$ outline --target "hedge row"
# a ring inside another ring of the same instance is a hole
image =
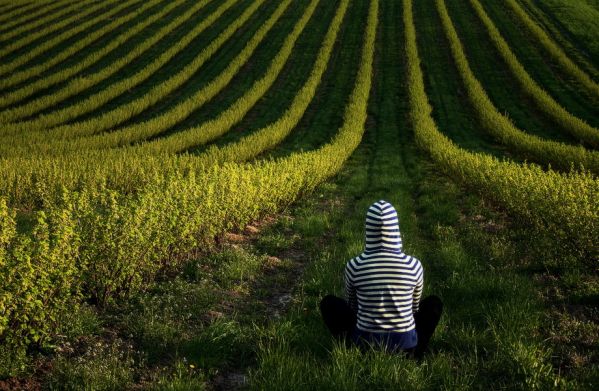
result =
[[[58,35],[44,40],[38,45],[27,51],[26,54],[19,56],[7,63],[5,59],[0,66],[0,75],[4,75],[14,70],[39,55],[44,53],[77,34],[85,31],[89,28],[98,23],[111,17],[126,8],[134,4],[140,0],[129,0],[124,2],[113,0],[106,1],[95,4],[83,8],[83,11],[72,16],[65,18],[42,29],[28,34],[22,38],[12,42],[0,49],[0,58],[4,57],[49,34],[55,31],[61,31]],[[99,15],[86,20],[87,17],[103,9],[107,9]],[[73,23],[77,23],[69,28],[65,29],[65,27]]]
[[[432,109],[427,97],[418,52],[411,0],[404,0],[404,21],[406,33],[407,71],[411,117],[417,143],[420,147],[426,150],[443,171],[503,206],[512,216],[563,243],[564,251],[579,255],[579,259],[587,259],[592,267],[597,268],[597,258],[596,235],[599,230],[599,181],[587,172],[572,172],[563,174],[550,170],[545,171],[538,166],[505,161],[480,153],[474,153],[461,149],[439,131],[431,115]]]
[[[177,54],[186,49],[189,43],[221,16],[228,9],[239,0],[227,0],[211,14],[207,16],[173,45],[157,56],[154,60],[131,76],[119,81],[79,102],[67,107],[33,119],[4,125],[0,129],[0,135],[22,135],[26,133],[31,136],[37,131],[43,130],[69,121],[94,110],[111,100],[121,95],[150,77]],[[67,85],[66,89],[59,91],[61,100],[78,92],[82,91],[113,74],[112,67],[108,67],[88,78],[79,78]],[[171,22],[160,31],[166,35],[203,8],[211,1],[203,0],[194,4],[187,12]],[[149,47],[144,45],[119,60],[117,68],[121,68],[123,63],[127,64],[140,55]],[[55,104],[57,100],[55,95],[49,95],[35,102],[35,112],[40,111],[38,106],[45,107],[48,102]],[[156,43],[155,37],[150,37],[147,42]],[[28,107],[16,110],[32,110]],[[13,115],[14,111],[9,111],[7,116]]]
[[[586,150],[584,147],[568,145],[560,142],[545,140],[539,137],[525,133],[519,129],[504,115],[499,112],[486,93],[482,85],[472,71],[460,40],[446,8],[443,0],[437,0],[436,4],[440,15],[445,33],[449,41],[452,54],[459,73],[464,83],[470,101],[474,110],[477,114],[482,125],[488,132],[502,143],[520,152],[536,161],[568,172],[573,167],[587,169],[596,174],[599,173],[599,152]]]
[[[559,63],[561,67],[580,83],[583,87],[587,89],[592,96],[599,99],[599,84],[592,80],[592,78],[570,59],[560,46],[529,16],[516,0],[506,0],[506,4],[511,8],[517,18],[535,37],[547,52]]]
[[[469,0],[472,6],[483,23],[491,39],[502,58],[504,59],[516,81],[519,83],[523,91],[529,95],[537,105],[548,117],[553,119],[560,127],[574,136],[578,140],[595,148],[599,148],[599,129],[593,127],[580,118],[574,116],[565,109],[544,90],[536,82],[528,73],[524,67],[519,61],[493,22],[488,16],[478,0]]]
[[[119,17],[62,51],[58,55],[50,56],[42,62],[19,71],[13,72],[8,76],[0,80],[0,89],[8,88],[41,74],[66,59],[80,55],[79,51],[93,43],[100,38],[139,16],[151,8],[159,4],[165,0],[150,0],[132,12]],[[84,60],[66,68],[40,79],[33,83],[0,96],[0,107],[4,107],[19,101],[31,95],[42,88],[46,88],[66,79],[90,65],[90,59],[95,59],[94,63],[123,43],[125,39],[140,31],[139,26],[146,26],[158,19],[150,17],[145,19],[135,27],[127,29],[117,37],[113,38],[102,48],[86,56]],[[180,1],[158,7],[163,13],[163,9],[172,9],[172,4],[179,5]],[[13,117],[12,121],[19,118]]]
[[[276,211],[337,172],[361,141],[367,116],[378,15],[378,2],[373,0],[370,6],[361,60],[354,88],[345,109],[343,125],[333,140],[317,150],[292,155],[282,159],[253,164],[224,164],[197,177],[192,173],[158,178],[133,197],[102,188],[92,189],[78,193],[64,192],[61,202],[53,203],[40,212],[34,231],[35,240],[16,232],[13,211],[0,200],[0,275],[20,275],[0,287],[0,341],[21,346],[34,342],[41,343],[50,338],[64,311],[72,311],[82,297],[96,299],[100,304],[142,288],[165,264],[177,262],[182,254],[199,245],[211,245],[214,236],[236,227],[240,227],[263,214]]]

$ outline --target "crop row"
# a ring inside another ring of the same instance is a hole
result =
[[[599,130],[591,126],[581,119],[576,117],[567,111],[544,90],[540,87],[528,73],[511,50],[508,44],[486,13],[484,9],[478,0],[469,0],[472,6],[483,23],[486,28],[489,35],[497,50],[508,66],[514,77],[519,83],[524,92],[528,94],[542,111],[577,139],[595,148],[599,147]]]
[[[134,124],[120,130],[91,137],[77,139],[70,142],[62,142],[61,140],[95,133],[114,127],[155,104],[184,83],[201,68],[236,31],[242,27],[264,2],[264,0],[255,0],[239,17],[224,30],[187,65],[179,72],[151,89],[141,97],[87,121],[74,123],[35,134],[29,133],[18,136],[22,141],[13,143],[12,153],[2,148],[2,156],[17,156],[23,153],[29,153],[35,150],[37,154],[62,154],[68,151],[95,149],[105,147],[110,147],[144,138],[162,131],[182,120],[210,99],[226,86],[265,38],[267,34],[283,14],[290,4],[288,0],[281,3],[273,14],[250,40],[245,47],[218,77],[189,98],[160,115],[148,121]],[[23,148],[16,148],[20,143]]]
[[[137,123],[126,128],[91,138],[81,139],[67,145],[71,151],[108,148],[128,145],[133,142],[147,139],[171,127],[185,118],[208,101],[224,88],[231,81],[261,42],[266,38],[268,32],[291,2],[283,1],[272,16],[251,39],[240,53],[227,67],[221,74],[186,100],[170,109],[163,114],[148,121]],[[215,118],[200,125],[141,146],[137,148],[142,155],[146,154],[150,151],[155,153],[168,152],[176,152],[187,146],[199,145],[212,140],[222,135],[243,118],[247,113],[274,83],[290,56],[297,40],[312,16],[320,0],[312,0],[287,37],[266,71],[263,77],[255,81],[251,87],[229,107],[222,112]],[[57,146],[50,150],[58,150]],[[128,149],[125,153],[131,153]]]
[[[87,164],[80,164],[81,160],[94,161],[92,172],[101,171],[112,183],[130,181],[130,175],[122,168],[133,164],[150,168],[156,162],[147,156],[151,154],[162,154],[182,151],[192,146],[204,143],[224,132],[241,119],[245,114],[270,87],[279,74],[292,52],[296,41],[315,11],[319,1],[312,0],[281,47],[262,78],[256,81],[249,90],[218,117],[201,125],[154,142],[117,150],[91,152],[90,148],[101,146],[91,144],[89,139],[83,139],[81,144],[72,143],[74,156],[57,156],[51,165],[46,159],[37,169],[26,163],[10,164],[6,167],[6,174],[12,173],[22,181],[24,177],[30,174],[38,177],[48,168],[55,169],[57,161],[78,162],[71,167],[63,169],[71,175],[81,174],[81,179],[90,168]],[[268,132],[288,133],[301,117],[310,101],[332,50],[331,34],[336,34],[340,22],[338,14],[320,52],[311,76],[295,98],[294,103],[280,120],[269,126]],[[212,96],[229,82],[282,15],[291,2],[287,1],[280,4],[277,9],[248,43],[238,56],[219,77],[183,103],[197,105],[207,101],[207,92]],[[135,137],[164,124],[164,120],[158,119],[130,126],[130,137]],[[205,167],[206,159],[186,161],[182,159],[187,169]],[[112,139],[121,140],[123,136],[118,131],[99,136],[95,140],[103,141]],[[32,154],[20,151],[15,156],[28,156]],[[49,150],[55,150],[58,146],[48,143]],[[259,153],[258,145],[250,147],[255,153]],[[156,169],[158,172],[164,165],[164,159]],[[168,112],[181,113],[177,108]],[[237,148],[249,149],[244,142],[242,147]],[[114,179],[124,174],[126,178]],[[49,182],[60,182],[57,178]]]
[[[404,0],[404,22],[406,33],[406,49],[408,86],[411,116],[417,144],[431,155],[433,160],[442,170],[501,205],[515,217],[563,242],[565,251],[581,255],[581,259],[592,259],[595,249],[596,233],[598,229],[599,211],[596,207],[599,203],[599,182],[588,172],[573,172],[563,174],[550,170],[544,171],[538,166],[505,161],[483,154],[469,152],[458,147],[438,130],[431,114],[432,108],[426,95],[416,40],[416,32],[412,11],[412,0]]]
[[[196,167],[209,167],[227,162],[244,162],[277,145],[296,127],[314,97],[318,86],[326,69],[347,8],[348,1],[342,1],[339,6],[326,34],[309,77],[297,93],[289,106],[282,116],[272,123],[235,142],[222,147],[212,146],[199,156],[191,158],[193,163]],[[217,119],[206,122],[199,127],[184,131],[163,139],[136,147],[130,148],[120,152],[140,154],[140,158],[149,154],[172,153],[182,152],[190,148],[207,142],[219,136],[213,129],[225,129],[225,125],[231,127],[232,120],[221,119],[220,115]],[[230,112],[231,116],[246,112],[247,108],[240,108],[241,112],[235,110],[236,103],[224,113]],[[246,100],[239,99],[240,104]]]
[[[543,47],[560,65],[566,71],[592,94],[595,98],[599,98],[599,84],[593,81],[590,76],[586,73],[576,64],[571,60],[559,45],[527,14],[516,0],[506,0],[506,4],[510,7],[519,20],[536,38]]]
[[[65,15],[83,8],[83,4],[75,2],[65,7],[65,3],[68,4],[71,0],[64,0],[56,3],[50,10],[53,11],[58,8],[60,9],[50,13],[45,17],[40,18],[13,28],[7,31],[0,33],[0,41],[5,42],[23,33],[34,31],[40,26],[54,22],[61,19]]]
[[[54,31],[61,31],[58,35],[48,39],[44,39],[40,44],[27,51],[26,53],[0,65],[0,75],[4,75],[14,70],[40,54],[44,53],[77,34],[85,31],[90,27],[127,7],[131,5],[134,1],[130,0],[124,4],[118,5],[122,1],[112,0],[105,2],[103,1],[88,7],[82,12],[62,20],[36,32],[29,34],[22,38],[9,44],[0,50],[0,58],[12,53],[35,41],[44,37]],[[89,16],[101,10],[107,11],[86,21],[85,19]],[[76,23],[71,28],[63,29],[71,23]]]
[[[311,190],[319,183],[337,172],[361,141],[366,120],[378,16],[378,2],[373,0],[370,5],[360,65],[354,89],[345,108],[343,124],[336,137],[328,144],[315,151],[296,154],[283,159],[255,164],[226,164],[199,177],[181,175],[156,181],[132,198],[104,189],[89,190],[79,193],[64,193],[62,202],[38,213],[34,239],[16,232],[15,213],[0,200],[0,274],[4,282],[0,288],[0,339],[9,344],[23,346],[34,342],[42,343],[50,337],[66,311],[74,311],[82,298],[94,298],[101,304],[139,289],[167,264],[181,258],[176,256],[202,244],[209,245],[215,235],[243,225],[265,213],[273,212],[295,200],[302,193]]]
[[[535,0],[518,0],[521,8],[547,32],[569,56],[581,68],[595,81],[599,80],[599,70],[596,66],[592,55],[588,50],[588,46],[582,39],[576,39],[563,23],[567,23],[565,19],[557,20],[556,15],[549,12],[546,7]]]
[[[43,62],[26,68],[20,71],[14,73],[0,81],[0,89],[7,88],[39,75],[52,67],[68,58],[78,55],[79,51],[93,43],[100,38],[116,29],[120,26],[137,17],[144,12],[162,1],[163,0],[153,0],[147,2],[132,12],[121,16],[73,44],[58,54],[50,57]],[[36,92],[40,88],[34,89],[31,85],[11,92],[0,97],[0,107],[4,107],[20,100]],[[47,78],[39,79],[44,81],[42,87],[47,87],[65,79],[69,76],[74,74],[72,70],[76,70],[82,69],[81,65],[70,67],[67,72],[61,71]],[[106,47],[88,57],[96,59],[95,62],[101,57],[101,53],[108,53],[111,49],[107,50],[105,48],[115,48],[123,42],[123,38],[110,40]],[[131,36],[132,31],[140,31],[133,27],[121,35]],[[145,24],[153,18],[147,18],[139,24]],[[11,122],[19,118],[10,118]],[[62,76],[58,80],[56,75]],[[163,9],[171,7],[160,7]],[[83,61],[78,64],[85,64]]]
[[[538,162],[553,166],[565,171],[571,170],[573,163],[577,168],[581,165],[595,173],[599,173],[599,152],[587,150],[581,146],[573,146],[558,142],[546,140],[526,133],[517,128],[507,117],[499,112],[486,93],[483,86],[476,77],[470,67],[464,49],[446,8],[443,0],[437,0],[436,5],[441,18],[444,30],[450,44],[450,48],[459,73],[465,85],[468,97],[484,128],[501,142],[523,153]]]
[[[33,131],[45,129],[73,119],[100,107],[107,102],[121,95],[149,78],[176,55],[186,49],[190,42],[211,25],[239,0],[227,0],[195,26],[173,45],[163,52],[150,63],[130,77],[121,80],[75,104],[31,120],[13,123],[3,126],[0,132],[4,135],[26,133],[31,136]],[[72,89],[79,90],[93,84],[113,74],[112,65],[88,78],[78,79],[75,83],[71,83],[61,93],[68,96],[72,95]],[[204,7],[210,0],[198,1],[183,17],[177,19],[162,29],[161,33],[170,32],[184,20],[188,19],[196,12]],[[121,68],[143,53],[148,47],[142,45],[129,55],[119,60],[117,68]],[[57,128],[57,133],[70,128],[67,125],[62,128]],[[44,99],[46,104],[52,99],[51,95]],[[154,36],[148,40],[154,41]]]
[[[46,1],[45,3],[32,1],[32,2],[24,6],[15,8],[7,13],[0,14],[0,23],[2,23],[0,30],[2,34],[6,31],[10,30],[16,26],[28,23],[44,13],[50,12],[61,7],[70,2],[70,0],[63,0],[59,1]]]
[[[19,133],[25,131],[15,122],[19,119],[30,116],[63,101],[68,98],[94,86],[110,77],[144,54],[158,42],[191,18],[196,12],[205,6],[207,1],[197,3],[136,46],[124,56],[120,58],[98,72],[81,77],[76,77],[65,86],[52,93],[33,100],[23,105],[8,110],[0,111],[0,123],[14,122],[16,123],[2,127],[10,129],[0,131],[3,134]],[[48,77],[33,84],[30,91],[27,86],[22,93],[20,89],[14,92],[19,99],[19,94],[29,95],[45,87],[45,83],[53,84],[66,79],[72,75],[94,64],[102,58],[103,54],[87,56],[76,69],[68,68],[54,76]],[[62,117],[68,118],[68,112],[62,116],[23,121],[27,124],[25,128],[31,131],[46,128],[60,123]],[[147,19],[151,23],[142,23],[134,28],[133,36],[172,11],[186,0],[178,0],[172,2],[159,13]],[[148,77],[172,57],[169,57],[151,64],[139,71]],[[128,34],[120,37],[117,41],[124,42],[132,36]],[[0,102],[4,103],[3,99],[14,99],[11,94],[0,97]],[[105,99],[113,99],[113,94]]]

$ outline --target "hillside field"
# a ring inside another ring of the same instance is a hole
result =
[[[599,386],[599,2],[591,0],[0,0],[0,390],[341,390],[536,389],[591,390]],[[420,259],[424,268],[424,296],[436,294],[444,301],[444,313],[423,361],[335,343],[321,319],[318,301],[327,294],[344,295],[344,264],[364,249],[364,218],[367,207],[377,200],[386,200],[397,208],[405,252]]]

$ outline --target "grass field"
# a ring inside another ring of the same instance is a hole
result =
[[[0,0],[0,389],[132,390],[265,389],[279,390],[448,389],[593,389],[599,386],[599,101],[596,0],[549,0],[334,0],[128,0]],[[344,263],[363,250],[364,213],[370,204],[384,198],[397,208],[406,252],[421,259],[425,272],[424,294],[441,296],[446,309],[424,361],[336,344],[327,332],[317,306],[325,294],[343,295]]]

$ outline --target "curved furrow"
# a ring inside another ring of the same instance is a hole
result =
[[[531,158],[535,161],[567,171],[571,169],[572,164],[577,167],[581,165],[595,173],[599,173],[599,152],[587,150],[580,146],[573,146],[546,140],[526,133],[517,128],[509,119],[498,111],[471,69],[458,35],[447,11],[444,0],[437,0],[436,4],[441,18],[444,30],[450,44],[451,51],[456,65],[464,82],[469,99],[483,127],[502,143],[507,145]]]
[[[115,0],[101,1],[89,7],[84,8],[84,10],[38,31],[11,43],[0,50],[0,58],[6,57],[20,49],[41,39],[54,32],[58,31],[59,33],[51,38],[45,39],[37,45],[27,51],[27,55],[19,56],[8,62],[5,61],[0,67],[0,75],[4,75],[12,71],[32,58],[45,52],[61,42],[83,31],[97,22],[106,18],[107,13],[112,14],[114,9],[108,7],[122,2]],[[106,13],[102,12],[101,15],[95,17],[90,20],[86,20],[87,17],[105,9],[109,9]],[[120,9],[125,8],[121,5],[116,6]],[[65,29],[68,25],[70,28]]]
[[[566,110],[535,82],[522,65],[511,50],[508,44],[501,35],[499,31],[488,16],[478,0],[469,0],[479,17],[485,26],[494,44],[524,91],[527,92],[545,114],[551,118],[561,127],[582,142],[595,148],[599,148],[599,130],[589,125],[584,121],[574,116]]]
[[[58,2],[50,1],[40,4],[40,2],[33,1],[30,3],[14,9],[4,14],[0,15],[0,23],[2,23],[2,27],[0,29],[0,34],[21,24],[26,24],[47,12],[52,12],[55,8],[59,8],[66,3],[70,3],[71,0],[63,0]]]
[[[547,31],[551,38],[554,39],[576,64],[580,67],[595,80],[599,80],[599,70],[590,57],[586,49],[582,47],[581,43],[563,30],[560,26],[556,25],[555,20],[536,6],[532,0],[518,0],[520,5],[532,19],[546,31]]]
[[[134,198],[127,197],[101,187],[95,191],[74,194],[65,192],[61,206],[51,206],[41,213],[34,230],[43,241],[41,245],[23,246],[16,258],[31,260],[24,269],[23,262],[15,262],[11,252],[10,264],[5,274],[23,274],[26,278],[17,280],[11,287],[3,302],[12,309],[0,319],[0,333],[14,338],[14,334],[34,338],[49,335],[51,327],[44,322],[28,323],[28,315],[38,307],[13,305],[10,294],[14,291],[27,291],[38,304],[53,298],[51,305],[64,307],[64,303],[75,305],[92,290],[106,300],[110,288],[116,288],[118,293],[133,292],[156,276],[165,258],[188,251],[228,229],[241,226],[267,213],[279,210],[339,171],[342,166],[360,142],[364,132],[371,81],[373,56],[378,14],[378,1],[373,0],[370,7],[360,68],[352,96],[345,108],[344,123],[334,141],[317,151],[299,154],[265,164],[224,166],[201,177],[179,175],[155,181]],[[24,242],[24,237],[15,231],[14,210],[7,208],[3,198],[0,203],[4,243],[8,246]],[[87,287],[73,292],[71,283],[54,290],[55,284],[47,282],[59,277],[78,279],[90,275],[99,277],[101,281],[92,284],[97,290]],[[41,273],[43,267],[53,271],[43,279],[32,278],[30,274]],[[16,333],[4,326],[15,322],[24,326]],[[51,251],[51,256],[45,257],[44,246]],[[44,314],[53,314],[51,306]],[[108,281],[103,280],[106,273],[110,276]],[[121,285],[127,285],[127,289],[121,290]]]
[[[276,147],[265,151],[256,157],[256,161],[265,161],[287,157],[296,153],[316,150],[327,143],[335,137],[337,129],[342,126],[343,118],[338,108],[345,105],[352,93],[353,85],[356,79],[365,28],[364,17],[369,11],[369,2],[352,2],[347,13],[345,21],[338,34],[337,43],[333,50],[331,62],[327,68],[313,98],[302,117],[294,128]],[[216,140],[214,144],[227,148],[225,137]]]
[[[41,118],[22,121],[27,125],[19,129],[18,120],[26,118],[65,100],[106,80],[149,51],[152,47],[186,22],[207,4],[209,0],[202,2],[197,2],[189,9],[148,37],[124,55],[98,71],[84,76],[75,77],[62,87],[52,93],[40,97],[17,107],[0,111],[0,123],[15,123],[5,126],[4,130],[0,129],[0,134],[9,134],[18,133],[25,129],[33,131],[46,128],[64,122],[59,118],[66,117],[65,121],[69,120],[69,114],[65,109],[64,114],[51,117],[47,114]],[[149,18],[147,23],[143,22],[136,27],[132,35],[127,34],[119,43],[124,42],[181,6],[186,0],[173,1],[159,13]],[[84,59],[80,69],[65,70],[66,78],[90,67],[102,59],[104,55],[97,58],[90,56]],[[148,65],[139,71],[147,78],[168,61],[170,57]],[[45,88],[46,80],[52,84],[56,81],[51,78],[45,78],[34,83],[32,88],[36,90]],[[108,95],[104,99],[109,100],[116,96],[115,93],[104,93]],[[31,91],[25,91],[21,94],[29,95]],[[63,74],[59,73],[56,78],[61,79]],[[18,99],[19,90],[14,92]],[[0,102],[4,102],[4,97],[0,97]],[[76,117],[77,113],[70,115]],[[10,99],[10,94],[5,96]]]
[[[256,0],[240,18],[230,25],[186,67],[179,73],[167,80],[161,85],[156,86],[147,94],[100,117],[99,121],[93,120],[88,122],[69,125],[67,129],[56,128],[49,131],[46,135],[42,134],[39,144],[32,144],[30,134],[22,141],[27,142],[26,149],[44,154],[61,154],[70,151],[86,150],[121,146],[156,135],[181,121],[226,87],[239,70],[250,58],[261,42],[266,38],[268,33],[292,3],[288,0],[283,1],[271,16],[251,39],[244,48],[218,76],[187,99],[148,121],[135,123],[125,128],[112,132],[91,137],[77,139],[70,142],[60,142],[60,139],[73,137],[109,128],[146,109],[182,84],[204,64],[250,17],[265,0]],[[238,115],[241,110],[249,110],[255,101],[260,98],[274,80],[290,54],[294,44],[317,4],[319,0],[313,0],[292,32],[288,37],[263,78],[255,83],[253,87],[239,100],[233,112]],[[230,109],[224,120],[232,120]],[[9,156],[10,151],[2,151],[1,156]],[[52,141],[48,142],[48,135]]]
[[[404,21],[406,32],[406,51],[408,71],[408,86],[412,124],[414,129],[417,144],[430,154],[433,161],[444,171],[503,206],[513,216],[552,235],[557,240],[562,240],[566,248],[570,251],[589,256],[594,252],[595,238],[599,223],[599,211],[596,207],[599,203],[599,181],[589,173],[577,173],[561,174],[551,170],[545,171],[537,166],[498,160],[485,154],[472,153],[459,148],[439,132],[431,115],[432,110],[424,89],[424,80],[419,58],[412,9],[412,0],[404,0]]]
[[[327,67],[340,29],[347,10],[349,0],[342,0],[338,8],[326,34],[309,77],[300,89],[283,115],[274,122],[235,142],[222,147],[213,146],[197,157],[195,164],[206,167],[227,162],[244,162],[275,146],[285,138],[299,122],[314,97],[318,86]],[[201,129],[205,125],[190,129],[191,133],[186,130],[169,137],[126,149],[126,153],[157,154],[182,152],[206,143],[219,136],[213,131],[213,126],[219,128],[218,122],[220,117],[207,123],[205,129]]]
[[[187,165],[193,164],[197,169],[227,162],[244,162],[275,146],[289,134],[302,117],[314,96],[329,62],[337,37],[347,10],[349,0],[342,0],[339,5],[323,41],[310,75],[293,99],[288,108],[281,117],[274,122],[246,137],[238,141],[219,148],[214,146],[198,156],[190,156],[184,157]],[[99,159],[112,161],[120,156],[132,156],[138,154],[136,158],[142,160],[149,154],[167,154],[180,152],[205,142],[205,136],[200,133],[184,139],[179,138],[167,143],[160,143],[162,139],[155,142],[113,151],[104,151],[98,155]]]
[[[40,63],[30,66],[25,65],[25,69],[13,73],[0,81],[0,89],[5,89],[41,74],[57,64],[74,56],[78,56],[80,51],[88,46],[95,45],[99,39],[164,1],[165,0],[151,0],[127,14],[121,16],[73,44],[57,55],[51,57]],[[28,85],[0,96],[0,108],[10,105],[31,95],[42,88],[46,88],[68,78],[85,67],[92,64],[117,47],[129,37],[141,30],[136,26],[123,32],[119,36],[107,43],[105,47],[87,56],[78,64],[38,80],[35,86]],[[178,0],[169,4],[158,13],[164,16],[164,10],[169,10],[182,2]],[[156,16],[151,16],[138,23],[139,26],[147,26],[150,21],[156,20]],[[10,121],[19,119],[15,115]]]
[[[516,127],[527,133],[545,139],[560,142],[571,145],[580,145],[577,139],[565,132],[540,110],[528,94],[524,92],[501,56],[495,48],[486,29],[468,2],[446,2],[445,5],[460,39],[471,69],[498,111],[510,119]],[[481,131],[477,114],[473,112],[468,116],[477,120],[473,122],[477,127],[475,131],[479,134],[489,134]],[[438,22],[440,34],[444,36],[441,20],[437,9],[433,7]],[[456,67],[456,72],[453,77],[462,89],[464,85]],[[449,41],[446,45],[447,58],[454,65],[453,56],[450,50]],[[435,118],[440,130],[444,131],[444,122]],[[426,63],[424,54],[426,49],[422,49],[421,59]],[[510,154],[509,148],[505,148],[504,156]],[[431,99],[431,103],[436,110],[436,103]],[[464,100],[468,99],[464,90]],[[427,78],[429,72],[424,72]],[[419,10],[416,4],[415,11]],[[467,106],[472,107],[468,102]]]
[[[559,32],[563,37],[572,42],[585,57],[589,58],[596,70],[599,70],[599,43],[597,39],[599,35],[599,9],[590,5],[587,1],[581,0],[574,1],[554,0],[535,0],[533,3],[535,8],[541,12]]]
[[[558,44],[525,12],[516,0],[506,0],[506,4],[511,8],[519,20],[538,41],[560,66],[582,85],[595,97],[599,97],[599,84],[597,83],[575,63],[571,60]]]
[[[123,94],[149,78],[166,64],[174,57],[186,48],[188,44],[213,23],[239,0],[227,0],[208,16],[204,19],[175,44],[171,46],[146,66],[128,78],[121,80],[75,104],[31,120],[12,123],[3,126],[0,130],[1,135],[23,135],[27,132],[39,131],[74,119],[82,115],[90,112],[100,107],[111,100]],[[197,3],[188,11],[183,19],[187,20],[205,6],[212,0],[204,0]],[[93,85],[113,74],[112,69],[105,70],[90,77]],[[160,30],[167,34],[182,21],[178,20]],[[132,56],[127,56],[126,60],[139,57],[142,51],[139,47]],[[66,125],[57,129],[56,133],[70,128]],[[72,96],[71,91],[63,90],[62,95]],[[75,84],[85,84],[78,80]],[[125,63],[125,59],[121,62]]]
[[[142,159],[128,155],[121,155],[113,161],[98,160],[96,155],[93,159],[88,159],[85,150],[71,158],[62,157],[54,158],[29,156],[8,160],[0,158],[0,168],[19,166],[19,171],[6,172],[5,181],[0,182],[2,194],[7,195],[12,205],[31,206],[42,193],[49,197],[53,197],[54,191],[63,187],[74,189],[83,186],[90,189],[104,183],[125,193],[136,192],[147,186],[158,178],[173,178],[183,173],[200,171],[204,176],[214,172],[223,173],[222,169],[226,169],[225,178],[232,178],[228,170],[234,167],[233,172],[249,169],[267,169],[271,171],[276,167],[280,167],[280,172],[273,176],[265,176],[284,186],[280,179],[295,177],[298,181],[295,186],[303,186],[320,181],[337,171],[360,142],[364,130],[372,73],[372,63],[376,33],[378,5],[376,1],[371,1],[367,26],[365,33],[360,63],[352,92],[348,100],[338,134],[327,144],[314,151],[293,154],[284,158],[250,165],[227,164],[218,169],[206,171],[200,160],[190,155],[165,157],[149,155]],[[299,173],[309,173],[309,176],[289,174],[290,170]]]
[[[414,3],[414,18],[418,21],[419,33],[417,37],[419,50],[419,57],[423,65],[425,84],[425,91],[433,109],[432,114],[440,132],[461,148],[473,152],[481,152],[501,158],[505,157],[519,161],[519,156],[514,156],[502,145],[498,143],[486,132],[481,131],[474,109],[470,103],[467,95],[457,66],[453,59],[449,42],[444,32],[441,19],[433,1]]]
[[[6,32],[0,32],[0,46],[5,46],[6,43],[18,36],[24,34],[33,34],[40,29],[40,26],[49,25],[58,22],[67,15],[68,16],[79,11],[85,6],[84,2],[77,1],[63,8],[64,3],[71,3],[71,1],[56,2],[56,7],[52,7],[52,9],[48,9],[49,13],[43,17],[26,22],[19,26],[15,26]]]
[[[597,115],[596,107],[599,103],[599,98],[591,93],[574,78],[549,54],[535,37],[518,19],[513,10],[505,4],[501,4],[487,0],[479,0],[485,11],[505,40],[516,57],[531,77],[540,86],[559,104],[571,114],[583,120],[589,125],[595,128],[599,128],[599,119]],[[483,30],[485,37],[489,36],[484,25],[471,5],[460,6],[468,12],[475,21],[476,25]],[[452,3],[447,3],[449,10],[457,6]],[[491,47],[495,45],[487,38]],[[537,106],[533,101],[532,105],[536,110]],[[551,119],[544,114],[543,114],[544,118]],[[560,129],[562,134],[566,134]]]

